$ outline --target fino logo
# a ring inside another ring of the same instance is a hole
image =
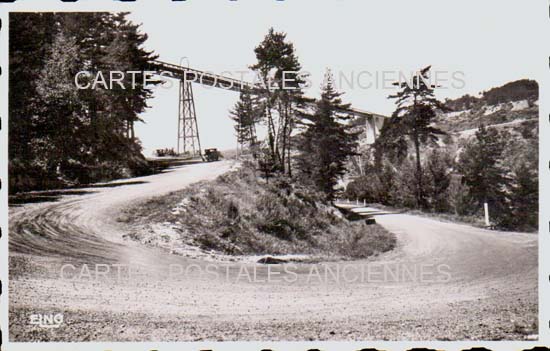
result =
[[[36,325],[42,328],[58,328],[63,322],[63,314],[60,313],[56,314],[34,314],[30,315],[30,325]]]

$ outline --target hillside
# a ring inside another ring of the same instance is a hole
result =
[[[446,99],[445,104],[453,111],[446,113],[440,113],[435,120],[434,126],[444,131],[448,134],[443,136],[439,144],[448,148],[457,156],[465,143],[474,135],[481,123],[490,128],[496,128],[507,136],[512,142],[508,143],[508,163],[511,167],[523,156],[534,158],[538,157],[538,97],[538,85],[535,81],[523,79],[481,92],[478,96],[465,95],[456,99]],[[351,177],[362,175],[361,158],[355,157],[351,163]],[[371,147],[362,134],[360,141],[360,152],[367,155]],[[350,122],[360,131],[365,131],[365,119],[361,117]],[[350,178],[344,177],[342,184],[347,184]]]
[[[440,114],[436,120],[435,125],[447,132],[461,136],[468,136],[473,134],[480,124],[499,127],[510,130],[535,127],[538,116],[538,86],[536,82],[531,80],[519,80],[481,93],[479,98],[468,95],[452,100],[448,99],[444,102],[453,112]]]
[[[432,126],[445,132],[436,143],[423,143],[420,158],[423,179],[422,192],[426,203],[418,205],[415,190],[418,186],[411,175],[415,174],[414,157],[410,140],[405,139],[405,144],[393,144],[401,147],[401,154],[392,154],[391,144],[377,143],[378,151],[363,141],[359,147],[360,154],[350,160],[350,171],[340,184],[346,189],[344,197],[401,208],[407,208],[460,217],[460,221],[475,223],[483,220],[483,199],[492,196],[489,201],[492,212],[491,223],[502,230],[537,231],[538,190],[538,84],[530,80],[520,80],[480,93],[477,97],[466,95],[454,100],[446,99],[445,104],[453,110],[438,115],[434,118]],[[364,124],[356,123],[357,128],[364,128]],[[486,184],[479,189],[475,184]],[[481,125],[485,127],[476,135]],[[379,151],[379,161],[374,158]]]
[[[497,128],[508,141],[506,147],[504,164],[512,170],[516,169],[520,162],[529,160],[534,164],[538,164],[538,86],[536,82],[531,80],[519,80],[481,93],[479,98],[466,95],[458,99],[445,101],[448,106],[452,108],[452,112],[440,114],[436,120],[435,125],[449,134],[442,139],[447,146],[456,145],[457,153],[474,136],[481,123],[490,128]]]
[[[395,244],[395,236],[377,225],[368,225],[361,221],[350,221],[334,208],[323,202],[322,194],[300,185],[292,184],[284,176],[275,176],[268,181],[260,177],[254,166],[246,161],[238,169],[220,176],[216,180],[196,183],[188,188],[132,205],[117,220],[128,225],[129,238],[151,246],[161,247],[179,255],[194,257],[217,257],[267,255],[288,255],[320,259],[355,259],[369,257],[392,249]]]

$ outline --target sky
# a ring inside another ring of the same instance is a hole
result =
[[[225,0],[203,1],[192,0],[183,2],[156,3],[154,9],[147,6],[133,7],[129,19],[141,25],[141,30],[149,36],[145,47],[159,55],[160,60],[217,73],[244,70],[255,61],[254,49],[270,28],[287,33],[287,39],[293,43],[303,69],[311,74],[312,87],[305,94],[316,98],[327,67],[336,75],[362,74],[362,85],[341,87],[344,93],[343,99],[355,107],[381,114],[390,115],[396,106],[387,96],[395,92],[373,77],[385,74],[388,79],[398,72],[408,74],[428,65],[440,73],[442,88],[436,91],[440,99],[460,97],[465,94],[475,94],[517,79],[537,79],[543,58],[531,40],[541,30],[532,14],[546,16],[538,1],[441,1],[386,0],[382,1],[244,0],[233,1]],[[202,148],[216,147],[222,150],[235,147],[236,139],[229,111],[238,99],[238,93],[219,89],[208,88],[194,84],[194,96]],[[176,147],[177,136],[178,90],[175,81],[172,87],[156,88],[154,97],[149,102],[150,108],[140,116],[145,122],[135,127],[147,157],[157,148]],[[460,75],[463,85],[451,78],[453,73]]]

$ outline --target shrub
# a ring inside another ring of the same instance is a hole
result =
[[[325,195],[292,183],[289,179],[275,174],[270,182],[255,176],[255,170],[245,167],[238,170],[224,175],[214,181],[198,183],[185,190],[145,202],[127,212],[129,225],[134,226],[139,223],[154,227],[151,223],[159,223],[161,227],[167,223],[181,233],[180,241],[192,245],[197,245],[206,250],[213,250],[229,254],[310,254],[356,258],[365,257],[392,249],[395,242],[393,235],[377,225],[366,226],[359,222],[353,223],[335,215],[335,209],[329,204],[319,201]],[[185,203],[185,210],[173,212],[168,210],[181,205]],[[148,232],[143,235],[155,235]],[[158,241],[148,240],[154,244]]]

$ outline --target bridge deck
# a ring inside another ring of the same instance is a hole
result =
[[[265,88],[242,80],[220,75],[183,66],[168,63],[156,60],[151,62],[151,68],[159,72],[169,73],[171,75],[165,75],[173,78],[204,85],[238,92],[247,89],[252,91],[265,90]],[[386,119],[390,117],[352,107],[344,111],[357,116],[372,118],[381,118]],[[306,104],[310,106],[315,106],[315,99],[310,99]]]

